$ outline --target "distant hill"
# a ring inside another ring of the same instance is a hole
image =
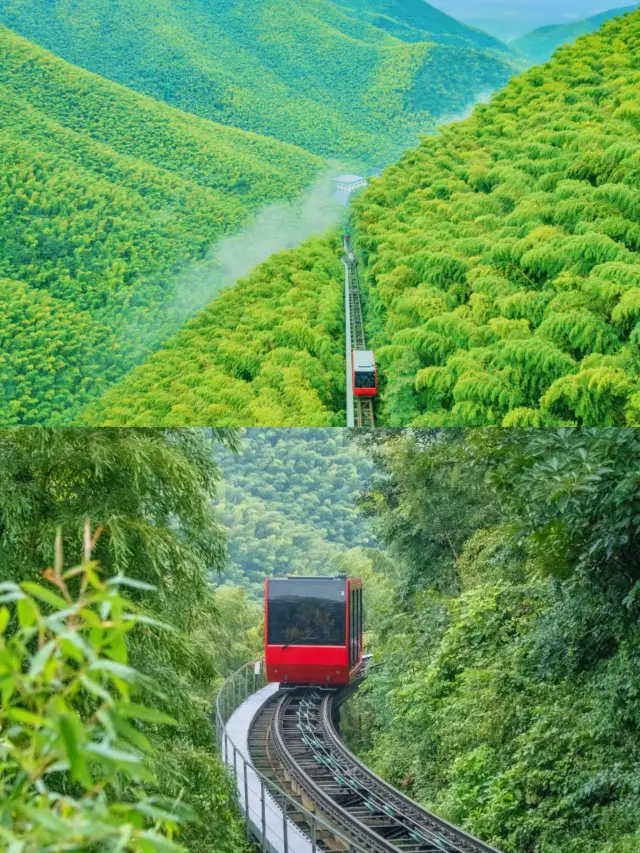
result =
[[[216,510],[217,517],[227,531],[229,562],[220,579],[221,583],[244,586],[252,597],[262,599],[265,578],[290,574],[325,574],[336,570],[334,561],[339,554],[358,547],[374,547],[376,543],[367,521],[356,511],[356,500],[373,472],[373,462],[351,440],[346,430],[327,429],[281,430],[246,430],[244,445],[240,455],[220,451],[219,458],[224,475]]]
[[[139,0],[86,0],[72,5],[64,0],[6,0],[0,6],[0,22],[71,62],[196,115],[291,142],[319,154],[378,164],[390,161],[423,130],[433,126],[432,116],[459,113],[481,93],[498,88],[512,75],[515,59],[507,47],[491,37],[462,24],[420,0],[347,0],[343,2],[316,0],[157,0],[152,4]]]
[[[149,347],[183,323],[185,306],[176,301],[175,283],[190,265],[203,259],[220,236],[239,228],[251,213],[266,202],[297,196],[323,166],[322,161],[291,145],[191,116],[81,70],[0,26],[0,149],[3,155],[0,176],[0,419],[2,425],[57,422],[100,392],[149,352]]]
[[[573,42],[581,35],[596,31],[602,24],[611,19],[637,10],[640,3],[634,3],[633,5],[609,10],[588,18],[567,24],[542,27],[524,35],[510,42],[510,46],[537,63],[548,61],[559,46]]]
[[[560,50],[552,62],[517,77],[465,121],[449,125],[388,168],[352,201],[352,237],[361,261],[367,339],[377,354],[381,392],[376,415],[378,426],[449,427],[499,425],[507,427],[640,425],[640,88],[640,16],[640,12],[607,23],[602,30]],[[312,240],[263,264],[246,281],[216,300],[158,353],[116,386],[83,415],[88,424],[128,425],[196,423],[290,426],[343,424],[344,368],[339,240]]]

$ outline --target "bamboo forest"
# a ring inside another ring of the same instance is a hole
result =
[[[640,737],[637,672],[640,657],[637,470],[640,463],[640,434],[635,430],[337,430],[13,429],[0,430],[0,477],[14,511],[3,511],[0,574],[0,755],[0,840],[5,850],[91,849],[178,853],[250,853],[230,773],[226,772],[211,729],[211,704],[224,678],[263,652],[262,588],[265,578],[345,572],[362,578],[365,596],[365,649],[374,659],[362,686],[341,710],[341,733],[357,756],[401,792],[504,853],[634,853],[638,848]]]
[[[637,337],[640,234],[638,222],[638,102],[640,12],[607,23],[602,30],[560,50],[552,62],[519,75],[468,119],[443,128],[391,166],[351,203],[354,243],[364,265],[364,321],[379,363],[381,394],[376,418],[382,426],[470,426],[637,425],[640,418],[640,394]],[[344,424],[340,241],[328,235],[276,255],[186,325],[149,360],[84,411],[79,422],[119,425],[209,421],[223,425],[287,426]],[[241,311],[247,322],[226,325]],[[277,316],[269,323],[273,294]]]

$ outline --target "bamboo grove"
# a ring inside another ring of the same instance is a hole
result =
[[[0,202],[0,411],[3,424],[54,424],[66,419],[126,372],[211,297],[209,268],[183,282],[183,277],[208,258],[211,247],[228,231],[237,230],[254,210],[272,200],[295,197],[316,177],[322,161],[292,146],[192,117],[75,68],[0,27],[0,141],[1,145]]]
[[[367,259],[373,341],[385,374],[386,388],[382,417],[388,424],[541,426],[554,424],[635,425],[640,422],[639,344],[640,340],[640,87],[640,13],[633,13],[559,51],[554,60],[515,79],[488,104],[479,106],[470,120],[448,127],[405,156],[355,202],[358,246]]]

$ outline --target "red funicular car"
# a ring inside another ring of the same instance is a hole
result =
[[[286,686],[309,685],[331,687],[349,684],[362,668],[362,582],[360,578],[347,578],[345,574],[331,577],[292,577],[267,579],[265,583],[265,656],[267,680]]]

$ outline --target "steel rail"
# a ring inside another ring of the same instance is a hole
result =
[[[373,400],[354,396],[352,384],[352,354],[354,350],[366,350],[366,344],[357,259],[352,250],[348,246],[345,238],[344,243],[345,256],[343,260],[345,268],[345,327],[347,362],[347,427],[370,428],[375,427],[375,417]]]
[[[280,776],[288,780],[294,790],[303,794],[341,834],[353,839],[351,849],[363,849],[371,853],[500,853],[493,848],[418,805],[378,777],[344,746],[335,727],[334,718],[338,707],[347,695],[348,691],[326,693],[315,690],[299,690],[278,695],[267,729],[268,751],[281,765]]]

